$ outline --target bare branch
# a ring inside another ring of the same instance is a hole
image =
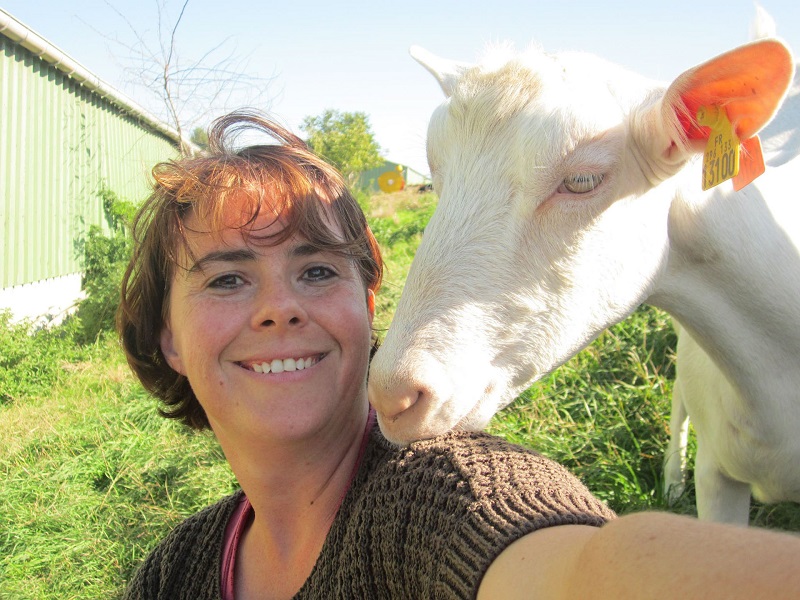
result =
[[[106,32],[95,31],[115,45],[117,52],[111,51],[120,61],[132,87],[139,93],[147,94],[163,108],[153,108],[153,102],[143,104],[182,134],[194,127],[207,124],[210,116],[231,110],[231,103],[236,100],[239,105],[251,103],[251,98],[257,98],[263,104],[273,77],[261,77],[248,73],[250,56],[243,58],[226,48],[233,38],[229,37],[203,52],[198,60],[181,61],[178,33],[188,9],[190,0],[183,0],[178,14],[171,26],[167,26],[167,0],[154,0],[156,32],[137,29],[128,16],[111,4],[111,0],[104,0],[106,4],[123,23],[132,41],[124,41],[117,36],[112,37]],[[156,36],[155,43],[147,41],[152,35]]]

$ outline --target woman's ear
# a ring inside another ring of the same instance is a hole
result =
[[[367,307],[368,307],[370,326],[374,318],[375,310],[375,292],[371,289],[367,289]]]
[[[160,345],[161,351],[171,368],[181,375],[186,375],[181,358],[175,346],[173,335],[169,323],[165,323],[162,327],[160,338]]]

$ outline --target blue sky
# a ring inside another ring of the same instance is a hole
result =
[[[385,157],[427,173],[424,150],[427,119],[443,97],[434,79],[408,56],[408,47],[416,43],[437,54],[461,61],[473,61],[488,42],[510,41],[521,50],[532,40],[549,51],[581,50],[595,53],[655,79],[670,80],[687,68],[747,41],[756,6],[751,0],[679,0],[634,3],[629,0],[546,1],[466,0],[386,2],[374,1],[237,1],[201,0],[190,0],[178,34],[178,51],[184,61],[195,60],[222,42],[221,52],[247,58],[247,73],[272,79],[265,95],[257,98],[235,98],[230,106],[220,106],[214,116],[245,103],[268,111],[299,134],[303,117],[317,115],[327,108],[367,113]],[[130,45],[136,41],[117,8],[144,38],[155,41],[156,0],[0,0],[0,6],[74,59],[158,116],[160,108],[138,89],[124,70],[124,52],[114,39]],[[777,22],[778,34],[800,53],[800,3],[795,0],[763,0],[762,5]],[[178,0],[166,0],[165,20],[174,19],[182,2]]]

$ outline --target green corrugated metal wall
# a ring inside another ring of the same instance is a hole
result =
[[[77,272],[82,269],[82,260],[77,250],[78,244],[90,224],[104,224],[102,205],[96,193],[103,185],[124,198],[138,202],[146,196],[150,168],[157,162],[177,155],[175,143],[164,136],[143,127],[134,119],[7,38],[0,36],[0,252],[0,289]]]

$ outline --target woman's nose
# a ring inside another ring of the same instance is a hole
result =
[[[257,295],[253,321],[254,327],[259,328],[269,327],[276,328],[298,326],[306,322],[308,317],[301,298],[288,284],[274,284]]]

